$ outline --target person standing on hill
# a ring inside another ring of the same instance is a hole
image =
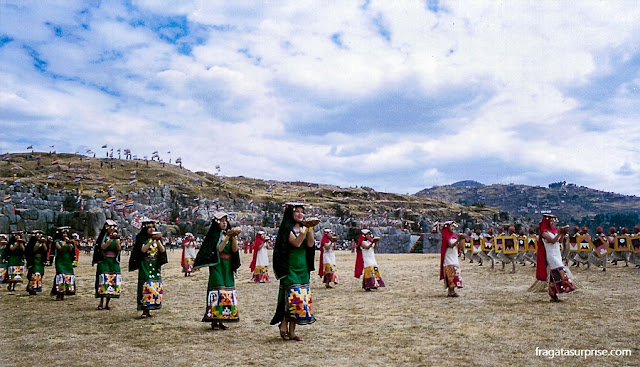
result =
[[[250,271],[253,273],[252,278],[254,282],[259,283],[270,282],[269,271],[268,246],[270,240],[264,231],[258,231],[254,243],[249,246],[253,246],[253,259],[250,265]]]
[[[190,233],[186,233],[181,245],[182,249],[182,259],[181,261],[182,271],[186,277],[190,276],[193,270],[193,266],[196,255],[196,242],[194,236]]]

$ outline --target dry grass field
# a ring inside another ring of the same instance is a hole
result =
[[[255,284],[250,281],[249,256],[244,254],[237,281],[241,321],[226,331],[211,330],[208,324],[199,322],[203,314],[208,271],[204,269],[188,278],[181,276],[180,251],[170,252],[169,263],[163,269],[165,299],[161,310],[153,312],[154,318],[141,320],[135,308],[135,284],[138,274],[125,271],[124,295],[111,303],[115,308],[109,311],[96,309],[98,301],[92,296],[95,268],[90,266],[90,257],[84,254],[76,271],[79,293],[63,302],[55,302],[47,293],[29,297],[21,284],[13,294],[4,287],[0,290],[0,366],[206,366],[210,365],[273,366],[302,365],[306,366],[465,365],[490,366],[499,365],[544,366],[555,364],[570,366],[640,366],[640,273],[639,269],[610,266],[606,273],[594,268],[574,270],[581,290],[564,297],[562,303],[550,304],[546,294],[526,292],[534,278],[534,268],[519,266],[515,275],[466,263],[461,264],[464,287],[459,298],[448,298],[438,275],[438,256],[418,254],[377,255],[377,260],[388,287],[372,292],[364,292],[353,275],[354,254],[340,251],[337,256],[341,284],[333,289],[325,289],[316,273],[311,274],[315,324],[296,328],[304,342],[282,341],[275,326],[268,326],[275,306],[278,283]],[[536,347],[543,349],[631,349],[631,357],[556,357],[552,359],[536,355]],[[54,268],[47,268],[44,287],[51,288]]]

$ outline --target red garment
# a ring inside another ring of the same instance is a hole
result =
[[[537,252],[536,279],[543,281],[547,281],[547,270],[546,251],[541,236],[543,232],[552,232],[555,236],[558,232],[550,217],[543,217],[543,218],[540,224],[540,228],[538,237]]]
[[[185,250],[186,244],[190,241],[190,237],[185,237],[183,240],[182,245],[181,243],[182,251],[181,265],[184,269],[186,265],[185,262]]]
[[[320,250],[319,267],[318,276],[322,278],[324,274],[323,257],[324,248],[324,244],[330,242],[330,240],[326,233],[324,233],[322,238],[320,242]]]
[[[361,247],[360,248],[361,244],[365,239],[365,235],[361,233],[356,246],[356,259],[354,277],[359,278],[362,274],[364,269],[364,265]]]
[[[250,271],[253,273],[255,269],[257,256],[257,253],[260,247],[264,242],[261,235],[259,234],[258,234],[253,244],[251,244],[253,251],[253,259],[250,265]]]
[[[440,280],[444,280],[444,269],[443,265],[446,251],[448,248],[449,241],[453,238],[454,239],[458,238],[456,234],[450,230],[450,226],[445,226],[442,230],[441,254],[440,265]]]

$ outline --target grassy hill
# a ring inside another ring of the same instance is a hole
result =
[[[463,205],[488,206],[494,207],[513,216],[521,216],[530,218],[534,220],[539,218],[541,213],[552,212],[566,222],[572,218],[578,220],[584,217],[593,217],[604,214],[640,213],[640,198],[613,193],[600,191],[569,183],[546,187],[508,184],[510,185],[501,185],[497,184],[484,186],[447,185],[421,190],[416,196],[435,199]]]
[[[173,164],[167,164],[155,161],[97,158],[74,154],[34,153],[9,153],[0,164],[0,179],[5,181],[4,189],[19,179],[21,186],[46,184],[57,189],[76,190],[82,189],[84,197],[105,197],[110,184],[117,192],[125,194],[132,191],[162,185],[169,185],[171,189],[185,196],[214,200],[218,199],[222,203],[238,200],[245,202],[249,201],[269,212],[279,212],[282,202],[303,200],[313,205],[314,209],[325,215],[341,217],[372,218],[394,218],[416,222],[424,216],[437,220],[463,218],[482,220],[496,215],[498,210],[488,207],[469,207],[439,199],[379,192],[366,187],[344,188],[338,186],[303,182],[268,181],[244,177],[223,177],[205,172],[193,172]],[[135,170],[135,185],[131,180]]]

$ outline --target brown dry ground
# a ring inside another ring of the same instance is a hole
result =
[[[170,263],[163,268],[165,299],[161,310],[153,312],[154,318],[141,320],[135,308],[136,273],[123,272],[125,281],[123,298],[112,301],[114,309],[98,311],[92,288],[95,269],[90,264],[90,257],[84,254],[76,271],[79,294],[57,303],[47,293],[29,297],[23,286],[15,293],[0,289],[0,366],[64,365],[69,366],[196,366],[216,365],[273,366],[298,365],[374,366],[395,365],[512,365],[543,366],[557,364],[572,366],[585,365],[640,365],[640,306],[638,302],[640,269],[611,266],[605,274],[598,269],[574,270],[581,289],[565,296],[562,303],[550,304],[546,294],[526,292],[534,278],[534,268],[518,266],[518,272],[514,275],[462,262],[462,275],[465,286],[459,298],[448,298],[438,275],[438,256],[418,254],[378,254],[377,259],[388,287],[372,292],[364,292],[353,275],[354,254],[340,251],[337,256],[341,284],[333,289],[325,289],[316,273],[312,273],[313,311],[318,320],[314,325],[297,327],[298,333],[306,339],[302,342],[281,341],[275,326],[268,326],[275,306],[278,283],[258,284],[250,282],[249,255],[244,255],[237,281],[241,321],[226,331],[214,331],[200,321],[203,314],[208,269],[186,278],[181,275],[179,250],[170,253]],[[551,359],[536,355],[536,347],[543,349],[630,349],[632,354],[626,357],[558,357]],[[46,268],[45,287],[50,290],[54,269]]]

